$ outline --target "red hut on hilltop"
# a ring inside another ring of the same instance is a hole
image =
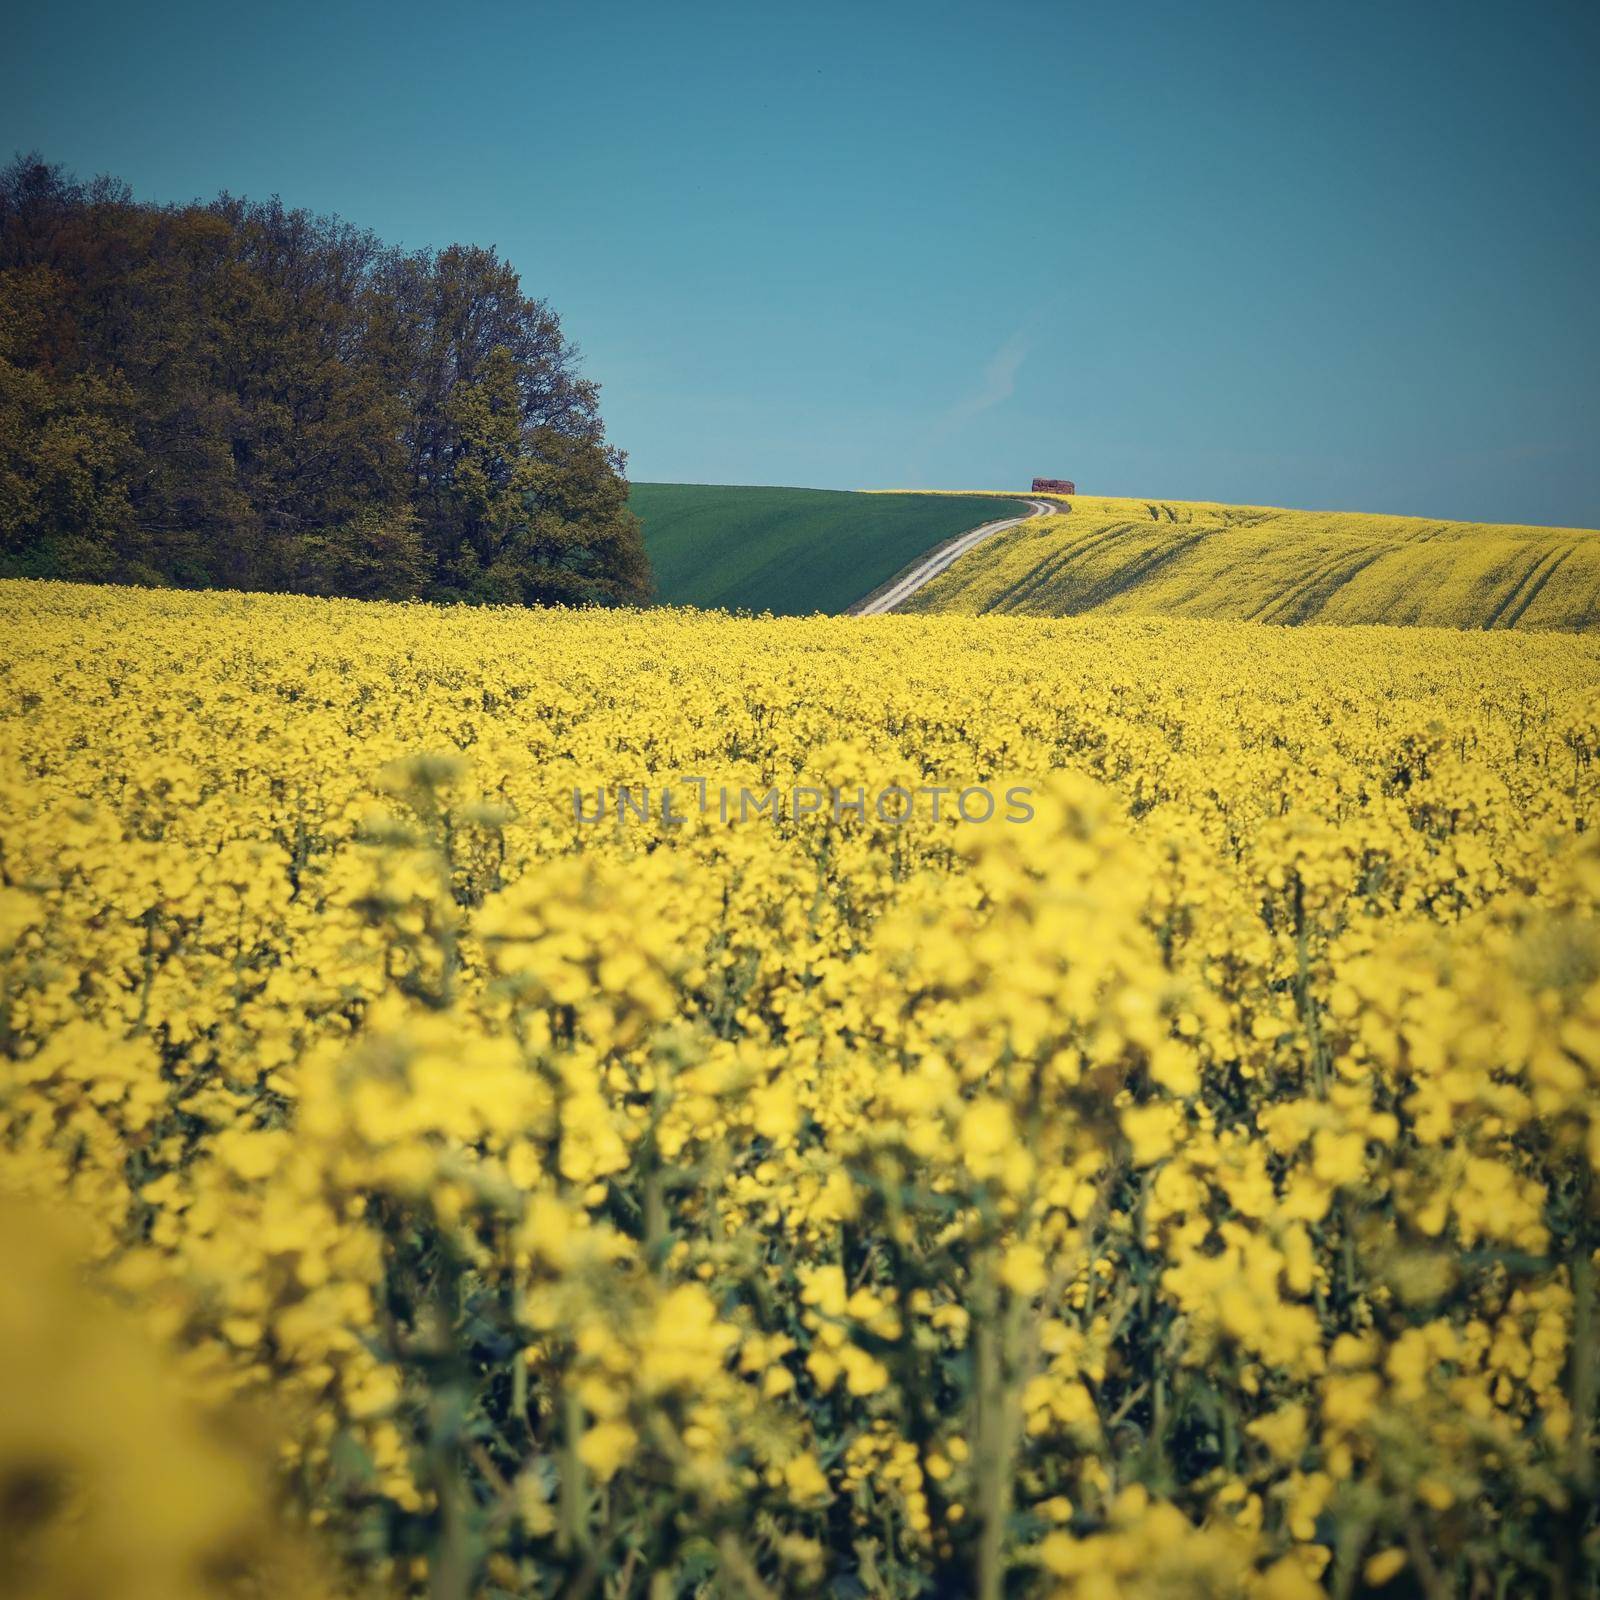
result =
[[[1056,494],[1067,496],[1075,495],[1075,484],[1069,480],[1037,477],[1032,480],[1032,492]]]

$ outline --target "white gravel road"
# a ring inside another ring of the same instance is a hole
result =
[[[1033,518],[1057,513],[1061,508],[1044,501],[1029,501],[1032,508],[1028,515],[985,524],[948,542],[932,552],[891,584],[849,608],[851,615],[877,615],[893,611],[967,552],[988,539]]]

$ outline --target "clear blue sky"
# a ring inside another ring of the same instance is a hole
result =
[[[0,65],[0,153],[33,148],[83,174],[113,172],[151,200],[189,199],[225,189],[337,213],[404,245],[495,244],[558,311],[601,389],[608,429],[638,479],[856,486],[1003,487],[1040,473],[1074,476],[1082,490],[1600,526],[1600,9],[1590,0],[1379,0],[1048,3],[1044,0],[773,0],[255,5],[58,0],[25,6]]]

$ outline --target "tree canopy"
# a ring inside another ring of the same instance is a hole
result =
[[[223,195],[207,205],[152,206],[112,179],[82,182],[30,155],[0,171],[0,574],[399,598],[415,596],[517,604],[632,602],[649,596],[650,576],[637,521],[628,511],[624,455],[606,444],[595,385],[582,377],[554,310],[523,292],[517,272],[491,248],[402,251],[338,219]]]

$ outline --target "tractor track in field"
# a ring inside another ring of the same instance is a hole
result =
[[[1492,615],[1483,624],[1484,630],[1515,628],[1521,619],[1558,568],[1578,550],[1578,545],[1574,544],[1558,550],[1547,552],[1532,563],[1515,586],[1506,594]]]
[[[988,539],[1035,518],[1069,512],[1071,507],[1019,495],[1032,507],[1027,515],[988,523],[946,541],[918,559],[871,593],[847,608],[846,615],[870,616],[893,612],[913,595],[946,570],[961,556]]]
[[[985,604],[984,613],[1008,613],[1025,603],[1069,569],[1135,528],[1134,523],[1119,523],[1104,529],[1092,529],[1066,546],[1047,555]]]

